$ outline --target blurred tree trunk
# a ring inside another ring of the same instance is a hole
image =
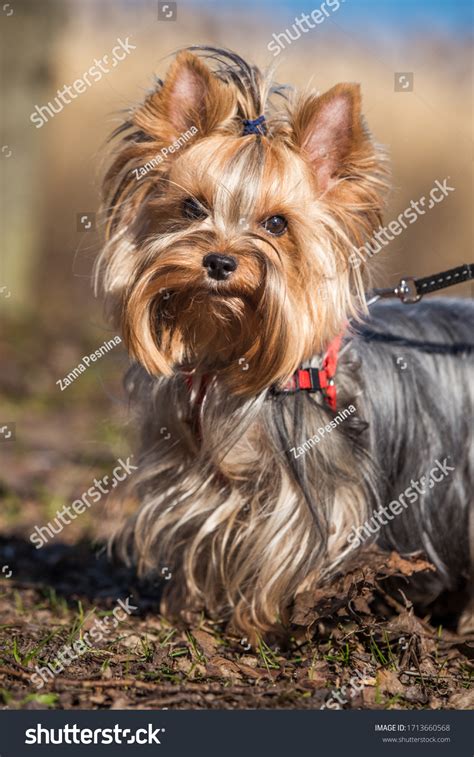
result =
[[[29,119],[35,105],[47,102],[53,92],[54,75],[53,66],[55,43],[67,21],[68,4],[57,0],[12,0],[9,4],[0,3],[0,59],[1,79],[0,166],[1,171],[0,190],[0,287],[8,287],[0,295],[0,308],[32,308],[45,293],[39,290],[37,276],[43,240],[42,200],[47,182],[47,167],[43,162],[41,132]],[[12,296],[6,298],[8,290]]]

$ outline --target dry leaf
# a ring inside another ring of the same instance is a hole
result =
[[[210,634],[204,631],[200,630],[195,630],[192,635],[193,635],[206,658],[210,658],[215,655],[219,645],[218,641]]]

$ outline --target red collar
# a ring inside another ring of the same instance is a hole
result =
[[[330,408],[335,411],[337,407],[337,389],[335,381],[335,377],[341,344],[344,336],[345,330],[331,341],[325,354],[321,369],[311,367],[298,369],[283,387],[273,389],[273,394],[292,394],[301,391],[306,391],[310,393],[321,392]]]

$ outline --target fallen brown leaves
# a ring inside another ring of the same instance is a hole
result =
[[[420,572],[434,570],[432,565],[419,557],[409,559],[403,558],[395,552],[388,554],[383,552],[374,546],[356,554],[349,565],[329,583],[324,586],[303,592],[297,596],[292,616],[292,622],[299,626],[308,627],[325,618],[332,618],[342,610],[346,611],[353,615],[371,615],[370,604],[376,592],[381,590],[380,582],[387,578],[400,577],[407,577]]]

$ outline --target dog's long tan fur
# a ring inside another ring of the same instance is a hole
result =
[[[280,88],[232,53],[208,51],[178,53],[164,82],[158,84],[115,135],[119,138],[105,182],[106,243],[97,267],[97,280],[104,291],[112,318],[120,325],[130,354],[142,367],[132,371],[132,391],[142,407],[143,450],[135,485],[140,507],[117,538],[123,553],[132,554],[143,571],[169,565],[174,577],[166,588],[163,610],[174,614],[203,607],[215,617],[228,620],[250,638],[284,625],[290,600],[312,576],[326,575],[348,554],[347,532],[367,516],[370,475],[361,488],[353,463],[366,452],[347,437],[335,432],[321,450],[304,461],[304,479],[316,491],[317,518],[287,463],[267,389],[286,380],[302,362],[318,356],[349,319],[363,310],[364,268],[349,266],[349,257],[379,225],[387,183],[385,154],[372,140],[362,118],[359,86],[341,83],[323,95]],[[217,251],[235,257],[239,267],[227,282],[207,279],[202,257]],[[135,171],[193,126],[198,130],[192,139],[137,181]],[[309,437],[330,416],[323,403],[307,399],[301,431]],[[286,217],[289,227],[284,235],[273,238],[261,224],[275,214]],[[267,134],[242,136],[242,119],[252,119],[266,115]],[[194,219],[186,218],[182,207],[191,197],[207,215]],[[291,432],[291,411],[279,406],[280,420]],[[342,404],[355,400],[342,380],[339,397]],[[195,400],[204,376],[207,384],[202,405]],[[172,435],[164,440],[163,427]]]

